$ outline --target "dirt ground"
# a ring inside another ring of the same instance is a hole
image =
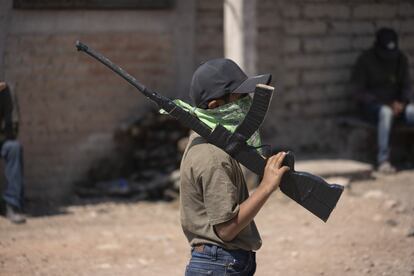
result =
[[[263,239],[263,245],[257,254],[258,267],[256,275],[391,275],[406,276],[414,274],[414,169],[389,176],[378,176],[374,179],[354,181],[344,194],[328,222],[324,223],[278,192],[271,198],[257,217],[256,221]],[[4,217],[0,217],[0,275],[182,275],[189,257],[189,249],[179,223],[179,202],[139,202],[120,200],[93,201],[77,200],[73,205],[59,208],[59,212],[40,212],[35,209],[36,202],[29,202],[29,210],[32,214],[25,225],[12,225]]]

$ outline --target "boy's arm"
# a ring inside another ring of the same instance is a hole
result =
[[[286,153],[281,152],[269,158],[266,165],[263,178],[260,185],[252,195],[240,205],[239,213],[229,221],[215,225],[214,228],[218,236],[224,241],[232,241],[239,233],[243,229],[252,221],[269,197],[279,186],[284,173],[290,169],[286,166],[281,166]]]

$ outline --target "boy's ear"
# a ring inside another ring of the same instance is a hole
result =
[[[219,104],[218,100],[212,100],[208,103],[207,107],[208,105],[208,109],[213,109],[219,106]]]

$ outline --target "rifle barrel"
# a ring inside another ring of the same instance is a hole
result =
[[[156,101],[159,105],[160,103],[159,101],[162,97],[153,91],[150,91],[142,84],[135,78],[123,69],[104,56],[80,41],[77,41],[76,44],[78,51],[82,51],[96,59],[110,69],[123,78],[140,91],[147,97]]]

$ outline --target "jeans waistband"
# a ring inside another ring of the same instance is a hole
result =
[[[196,246],[193,247],[193,251],[209,255],[213,257],[221,255],[227,256],[236,254],[237,255],[242,255],[246,256],[251,255],[256,253],[254,252],[241,249],[226,249],[222,247],[216,245],[210,244],[204,244]]]

